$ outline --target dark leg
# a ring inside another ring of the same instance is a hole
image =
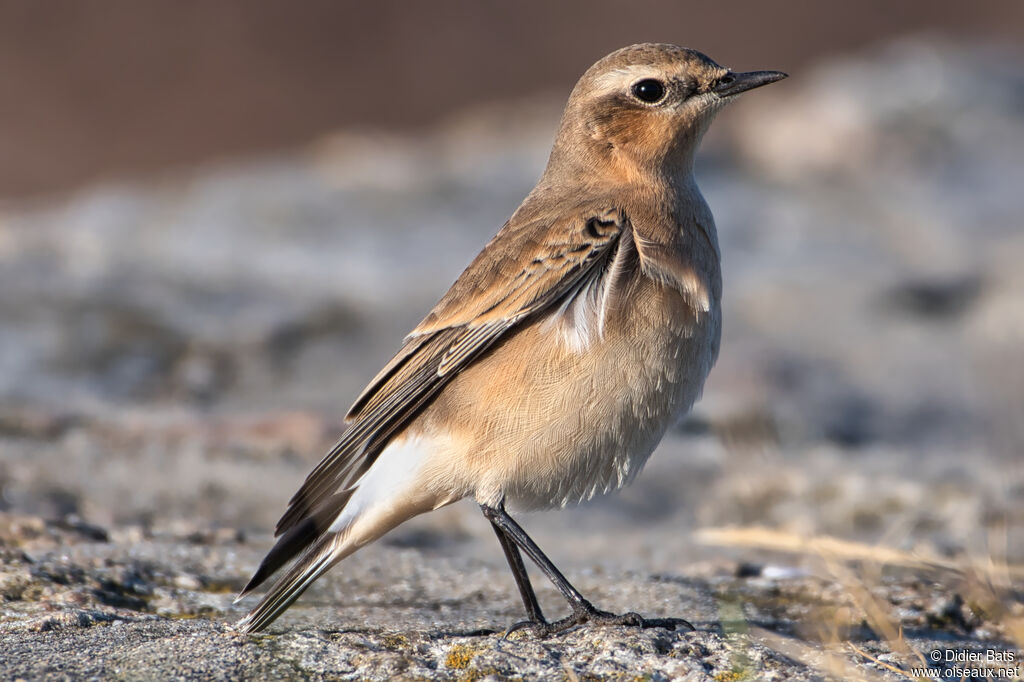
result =
[[[492,525],[501,545],[520,592],[528,617],[528,623],[547,624],[545,620],[528,575],[518,547],[493,520]]]
[[[481,505],[482,512],[494,526],[499,529],[530,557],[569,602],[573,609],[593,607],[553,564],[526,533],[507,513],[502,506],[498,508]]]
[[[568,601],[574,613],[566,618],[549,624],[542,620],[535,624],[522,624],[531,627],[543,635],[550,635],[587,622],[605,625],[630,625],[644,627],[664,627],[672,629],[681,624],[694,628],[687,621],[680,619],[655,619],[647,620],[635,613],[629,613],[618,615],[598,610],[568,581],[526,533],[507,513],[502,505],[495,507],[480,505],[483,513],[499,533],[499,538],[504,534],[503,548],[509,539],[531,558]],[[518,563],[522,565],[521,556]],[[506,557],[510,553],[506,549]]]

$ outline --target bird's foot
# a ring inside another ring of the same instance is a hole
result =
[[[541,620],[526,620],[515,624],[506,631],[505,637],[517,631],[527,630],[539,638],[544,638],[559,634],[575,627],[588,624],[599,626],[624,626],[644,628],[661,628],[674,630],[681,626],[694,630],[694,626],[683,618],[645,618],[634,612],[616,614],[598,609],[588,602],[584,604],[576,607],[571,615],[553,622]]]

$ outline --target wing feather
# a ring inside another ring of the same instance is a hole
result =
[[[581,282],[608,258],[628,222],[620,211],[603,207],[595,211],[591,205],[565,214],[558,220],[510,221],[498,232],[425,319],[412,332],[399,352],[369,384],[346,415],[350,425],[339,441],[309,475],[277,525],[275,535],[285,534],[326,503],[331,496],[355,486],[391,437],[408,423],[458,372],[495,344],[503,335],[529,317],[558,304],[579,291]]]

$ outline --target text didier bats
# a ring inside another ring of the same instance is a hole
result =
[[[944,662],[974,662],[997,663],[1012,663],[1016,661],[1016,653],[1012,651],[987,649],[984,652],[980,651],[960,650],[946,649],[944,653]]]

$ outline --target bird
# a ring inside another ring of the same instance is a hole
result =
[[[720,349],[722,280],[715,222],[693,176],[698,144],[718,110],[742,93],[787,77],[780,71],[732,72],[696,50],[668,44],[648,43],[626,46],[600,59],[582,75],[568,98],[547,165],[535,187],[351,405],[342,437],[306,478],[276,525],[274,544],[236,600],[241,600],[283,567],[290,565],[236,628],[243,633],[260,632],[285,611],[313,582],[343,559],[413,517],[471,497],[495,531],[528,616],[514,626],[547,636],[586,624],[675,628],[684,619],[646,619],[635,613],[615,614],[597,609],[568,580],[508,512],[561,508],[625,486],[636,477],[665,433],[697,400]],[[544,616],[525,568],[524,553],[567,600],[571,614],[551,622]]]

